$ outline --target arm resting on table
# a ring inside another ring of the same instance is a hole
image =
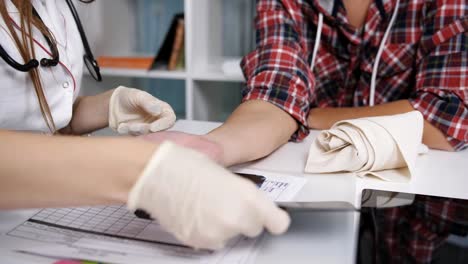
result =
[[[298,124],[290,115],[274,105],[264,101],[259,100],[245,101],[239,106],[222,126],[209,133],[206,137],[211,140],[220,144],[223,150],[223,159],[222,163],[227,166],[257,159],[266,156],[279,147],[287,142],[291,136],[298,128]]]

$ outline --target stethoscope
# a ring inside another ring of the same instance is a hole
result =
[[[369,102],[369,106],[374,106],[375,102],[375,90],[377,73],[378,67],[386,41],[387,41],[390,31],[393,25],[397,15],[399,6],[399,0],[397,0],[394,9],[392,16],[379,47],[373,67],[371,78]],[[312,56],[310,67],[312,72],[313,72],[316,56],[320,42],[323,24],[323,14],[319,12],[318,21],[316,36]]]
[[[85,65],[93,78],[97,81],[103,81],[100,73],[100,69],[90,49],[89,44],[79,17],[75,7],[72,2],[72,0],[66,0],[66,2],[69,7],[77,26],[83,45],[85,52],[83,57]],[[58,51],[53,53],[57,54],[51,59],[43,58],[39,61],[35,59],[32,59],[24,64],[22,64],[16,61],[5,51],[0,44],[0,56],[5,62],[18,71],[27,72],[35,68],[39,67],[40,64],[43,67],[49,67],[56,66],[59,62],[59,55]],[[46,40],[50,46],[52,46],[49,38],[45,36]],[[40,19],[40,18],[35,9],[33,9],[33,13]]]

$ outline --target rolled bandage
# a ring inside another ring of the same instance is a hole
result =
[[[390,116],[372,117],[341,121],[334,124],[330,130],[322,131],[311,146],[306,164],[305,173],[356,172],[360,176],[372,175],[387,181],[402,182],[408,182],[414,169],[417,155],[427,148],[422,148],[423,117],[417,110],[408,113]]]

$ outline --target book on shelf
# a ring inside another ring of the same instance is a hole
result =
[[[133,55],[129,56],[99,56],[97,59],[99,66],[105,68],[116,68],[135,69],[139,69],[150,70],[154,60],[154,56],[142,55]]]
[[[185,67],[185,29],[184,14],[180,13],[174,16],[169,29],[166,34],[163,42],[156,56],[152,55],[141,55],[141,54],[125,56],[99,56],[97,59],[99,65],[104,68],[114,68],[137,69],[148,70],[155,69],[170,70],[168,71],[179,70],[183,70]]]
[[[178,57],[177,58],[177,62],[175,68],[177,70],[181,70],[185,69],[185,41],[182,42],[182,47],[180,48]]]
[[[177,25],[172,49],[168,64],[168,70],[175,70],[180,56],[181,49],[183,45],[184,39],[184,19],[180,17],[177,21]]]
[[[163,68],[169,70],[174,70],[178,69],[177,65],[180,60],[180,57],[184,57],[183,53],[185,52],[183,47],[185,40],[185,29],[184,14],[180,13],[175,15],[173,19],[170,27],[159,50],[153,63],[152,68],[159,69]],[[185,63],[179,63],[180,67]]]

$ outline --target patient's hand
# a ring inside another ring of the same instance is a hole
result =
[[[173,131],[166,131],[162,132],[153,133],[141,136],[145,140],[157,143],[161,143],[166,140],[171,141],[179,145],[193,149],[205,154],[210,158],[221,164],[223,152],[220,145],[202,136]]]

